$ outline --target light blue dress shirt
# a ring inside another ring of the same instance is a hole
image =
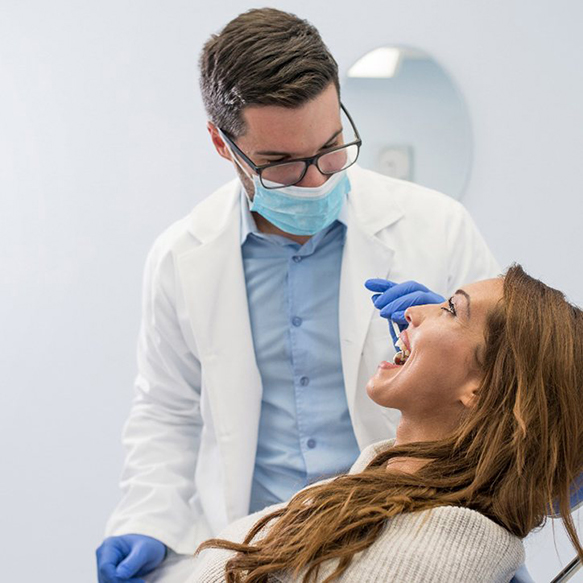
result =
[[[257,363],[262,380],[263,390],[257,449],[249,512],[256,512],[268,505],[287,500],[300,489],[317,480],[347,471],[360,453],[349,415],[342,371],[338,323],[340,271],[346,228],[342,217],[301,245],[285,237],[258,232],[246,198],[242,192],[241,243],[251,326]]]
[[[348,470],[360,453],[350,420],[342,375],[338,323],[340,271],[346,228],[342,212],[337,220],[302,246],[284,237],[259,232],[242,191],[241,242],[250,318],[256,358],[263,384],[263,391],[256,457],[249,512],[255,512],[269,505],[287,500],[300,489],[313,482]],[[534,583],[524,564],[512,579],[513,583]]]

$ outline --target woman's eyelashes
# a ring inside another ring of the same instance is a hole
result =
[[[447,309],[446,307],[441,307],[441,309],[447,312],[448,312],[454,316],[457,316],[457,314],[455,306],[453,303],[453,296],[447,300],[448,305]]]

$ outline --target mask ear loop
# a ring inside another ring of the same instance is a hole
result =
[[[225,144],[230,153],[233,160],[239,167],[246,176],[248,178],[253,182],[253,177],[250,175],[248,173],[239,160],[237,156],[233,151],[229,143],[224,134],[221,130],[217,128],[219,133]]]
[[[249,175],[247,171],[239,160],[237,156],[233,151],[229,143],[225,138],[224,134],[221,130],[217,128],[219,133],[225,144],[225,145],[230,153],[232,158],[235,163],[241,170],[246,177],[253,183],[255,189],[255,181],[253,176]],[[250,209],[253,203],[243,183],[243,189]]]

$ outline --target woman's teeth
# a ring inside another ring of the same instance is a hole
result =
[[[404,365],[410,355],[410,351],[406,347],[400,337],[396,342],[396,346],[399,350],[395,355],[393,359],[393,363],[399,365]]]

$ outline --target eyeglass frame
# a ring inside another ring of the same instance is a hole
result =
[[[298,158],[270,163],[258,166],[246,155],[226,132],[220,128],[218,128],[226,141],[236,152],[258,175],[262,185],[267,189],[273,190],[296,185],[303,180],[310,166],[315,165],[319,172],[326,176],[331,176],[348,168],[354,164],[358,159],[362,142],[360,135],[352,118],[342,103],[340,103],[341,110],[343,111],[350,122],[356,138],[354,141],[334,148],[329,149],[314,156],[302,158]],[[262,172],[269,168],[290,164],[297,162],[305,162],[304,170],[299,180],[291,184],[274,187],[269,187],[265,185],[262,176]],[[318,165],[318,160],[323,156],[349,147],[357,144],[358,148],[355,160],[347,167],[335,172],[329,173],[322,172]]]

